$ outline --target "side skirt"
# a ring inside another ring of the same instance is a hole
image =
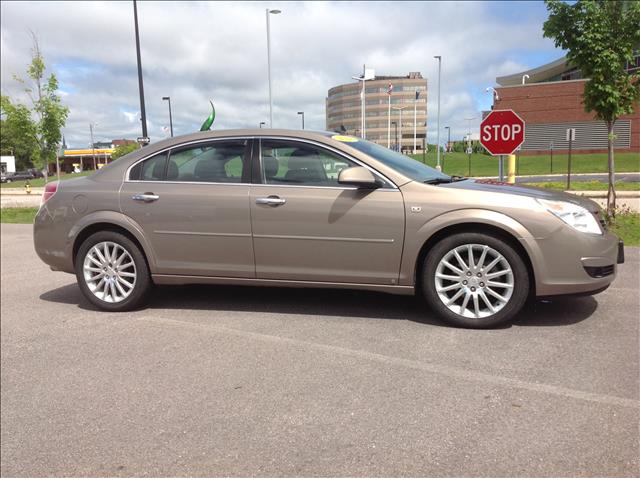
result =
[[[350,283],[323,282],[263,279],[198,276],[175,275],[152,274],[152,279],[155,284],[162,285],[208,284],[217,285],[239,285],[254,286],[277,287],[310,288],[350,289],[376,291],[399,295],[415,295],[415,290],[413,286],[392,286],[372,284]]]

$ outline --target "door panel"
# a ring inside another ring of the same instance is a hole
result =
[[[404,225],[404,209],[401,193],[397,190],[384,189],[368,190],[309,187],[254,185],[251,189],[251,205],[257,278],[383,284],[390,285],[397,283],[403,243]],[[259,199],[275,196],[286,201],[278,206],[257,203]]]
[[[163,169],[154,158],[145,161],[156,163],[132,172],[138,180],[124,182],[120,194],[121,211],[141,226],[153,249],[160,274],[200,275],[251,278],[255,277],[249,203],[249,186],[243,177],[243,161],[233,149],[243,154],[244,149],[236,142],[230,146],[216,141],[214,146],[199,146],[197,151],[185,149],[172,151]]]

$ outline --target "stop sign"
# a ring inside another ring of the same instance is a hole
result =
[[[525,123],[513,110],[493,110],[483,120],[480,125],[480,139],[481,143],[491,155],[506,155],[511,154],[524,142],[525,128]]]

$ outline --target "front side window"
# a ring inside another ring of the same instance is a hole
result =
[[[321,148],[309,144],[283,140],[261,140],[261,166],[265,184],[321,186],[334,187],[340,186],[338,182],[338,176],[341,170],[357,165],[343,157]]]

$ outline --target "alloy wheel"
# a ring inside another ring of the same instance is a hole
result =
[[[91,247],[85,256],[83,266],[83,274],[86,285],[95,297],[105,302],[114,303],[122,302],[132,293],[135,287],[137,278],[136,267],[132,256],[125,248],[115,242],[105,241],[98,243]]]
[[[437,295],[442,302],[450,311],[463,317],[480,319],[492,316],[504,308],[509,302],[514,290],[514,275],[510,264],[502,254],[488,245],[480,244],[463,244],[452,249],[443,256],[437,266],[434,279]]]

